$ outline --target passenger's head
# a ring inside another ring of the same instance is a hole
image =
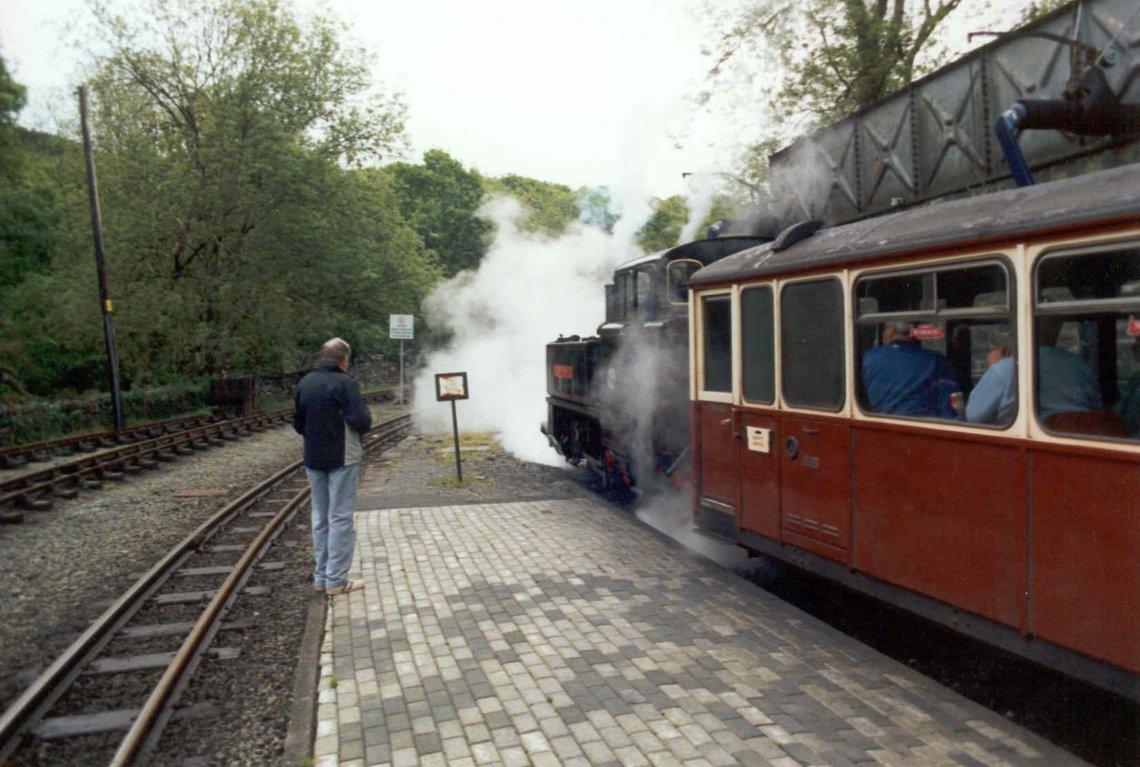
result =
[[[912,326],[909,321],[901,320],[886,323],[884,328],[882,341],[884,345],[893,342],[910,342]]]
[[[318,360],[323,363],[331,363],[336,365],[342,370],[347,370],[349,361],[351,356],[351,347],[347,342],[337,336],[325,342],[320,349]]]

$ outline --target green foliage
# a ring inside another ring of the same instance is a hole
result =
[[[12,126],[26,102],[26,90],[24,86],[14,81],[10,75],[2,57],[0,57],[0,127]]]
[[[735,220],[745,216],[754,208],[754,203],[750,204],[743,203],[739,196],[728,194],[719,194],[714,196],[710,210],[701,221],[696,230],[695,237],[704,238],[708,229],[719,221],[726,220]]]
[[[1070,0],[1035,0],[1028,5],[1021,13],[1020,24],[1026,24],[1041,18],[1049,14],[1072,1]]]
[[[869,105],[911,81],[915,77],[917,56],[928,46],[935,31],[963,0],[942,0],[920,3],[913,0],[810,0],[793,4],[778,0],[754,0],[731,18],[715,20],[727,29],[715,46],[711,77],[722,77],[733,64],[748,66],[749,59],[764,68],[778,116],[807,116],[821,122],[832,122]]]
[[[307,365],[320,342],[335,334],[347,338],[359,356],[392,351],[386,332],[389,313],[417,313],[420,301],[442,276],[438,260],[404,218],[390,179],[380,171],[357,168],[402,146],[403,107],[394,99],[374,95],[363,53],[340,46],[337,26],[322,18],[303,20],[277,0],[157,0],[127,20],[96,6],[97,28],[84,33],[108,49],[94,64],[88,81],[114,325],[124,386],[137,388],[221,374],[278,374]],[[5,371],[5,390],[22,397],[106,388],[106,364],[82,152],[78,141],[15,130],[16,183],[0,187],[0,365]]]
[[[80,398],[12,405],[0,405],[0,446],[31,443],[76,434],[106,430],[113,426],[113,407],[109,393]],[[124,416],[128,425],[148,423],[208,410],[206,398],[208,386],[202,382],[183,382],[172,386],[148,390],[138,389],[123,393]]]
[[[486,191],[508,194],[518,199],[526,212],[519,224],[519,229],[525,232],[535,232],[555,237],[564,233],[568,225],[579,218],[578,194],[567,186],[540,181],[511,174],[497,179],[485,180]]]
[[[377,275],[390,263],[392,231],[377,233],[376,220],[398,224],[393,201],[360,182],[342,164],[378,158],[400,145],[402,107],[394,100],[364,100],[369,83],[363,54],[340,46],[335,25],[319,17],[304,24],[278,2],[154,0],[149,20],[130,24],[99,9],[97,18],[114,47],[91,83],[97,98],[97,123],[107,239],[117,245],[110,273],[121,294],[124,357],[143,380],[163,380],[174,374],[277,370],[305,358],[316,338],[337,334],[356,341],[387,307],[371,294],[368,312],[361,316],[362,294],[378,285]],[[416,304],[415,294],[398,302]],[[413,247],[410,260],[424,257]]]
[[[61,213],[56,195],[52,189],[18,177],[0,188],[0,289],[13,288],[21,282],[25,274],[32,272],[43,274],[50,270],[51,256],[55,248]]]
[[[579,190],[577,200],[579,211],[579,218],[585,223],[596,227],[611,234],[620,215],[612,209],[612,200],[609,188],[604,187],[589,188],[585,187]]]
[[[394,163],[385,167],[402,216],[419,235],[425,248],[436,254],[445,276],[450,277],[463,270],[477,267],[487,248],[487,241],[492,228],[491,223],[475,215],[484,198],[483,179],[477,173],[468,171],[457,161],[441,150],[430,150],[423,155],[423,164]]]
[[[11,182],[17,170],[18,156],[12,145],[14,124],[26,101],[26,92],[24,86],[14,81],[7,70],[4,60],[0,56],[0,182]]]
[[[653,204],[653,211],[645,225],[637,232],[636,241],[646,252],[654,252],[664,250],[677,245],[680,234],[688,218],[689,212],[683,197],[675,195],[667,198],[655,200]]]

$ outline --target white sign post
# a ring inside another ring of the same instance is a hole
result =
[[[414,316],[405,314],[390,314],[390,339],[400,339],[400,372],[399,395],[399,404],[403,405],[405,401],[404,396],[404,340],[412,340],[414,336]]]

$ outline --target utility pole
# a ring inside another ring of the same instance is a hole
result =
[[[122,430],[125,424],[112,319],[112,304],[109,294],[107,281],[101,217],[92,145],[88,121],[88,106],[85,86],[78,89],[80,104],[82,130],[96,262],[99,284],[100,299],[104,333],[107,351],[114,424],[115,431]]]

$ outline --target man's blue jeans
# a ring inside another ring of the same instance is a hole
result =
[[[316,563],[315,567],[314,584],[315,588],[332,588],[346,584],[353,557],[356,537],[353,521],[359,473],[359,466],[354,464],[330,470],[305,469],[311,487],[312,531]]]

